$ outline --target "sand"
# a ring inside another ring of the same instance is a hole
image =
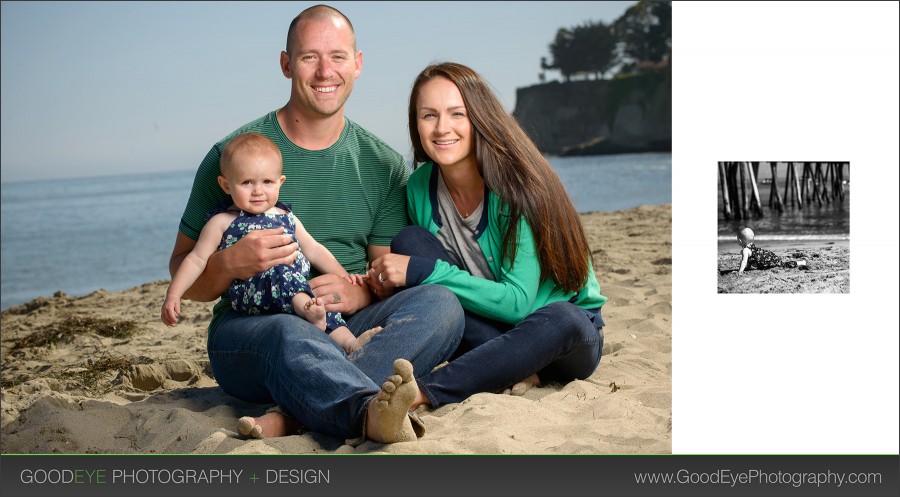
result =
[[[184,302],[182,323],[172,329],[159,322],[159,311],[168,282],[158,281],[120,292],[97,291],[78,298],[59,293],[2,311],[2,408],[0,453],[138,453],[205,454],[255,453],[598,454],[671,453],[672,423],[671,362],[671,204],[583,215],[602,292],[610,299],[603,309],[606,339],[601,364],[588,380],[534,387],[521,396],[481,392],[461,402],[431,410],[421,406],[417,412],[428,430],[420,440],[386,444],[358,440],[342,440],[316,432],[259,440],[238,434],[238,418],[262,415],[269,406],[245,403],[223,393],[210,373],[204,341],[212,303]]]
[[[838,241],[772,242],[761,242],[756,245],[769,250],[785,260],[806,260],[809,269],[777,268],[762,270],[750,270],[738,275],[741,258],[738,245],[734,243],[729,254],[727,247],[721,248],[718,257],[718,293],[850,293],[850,271],[849,240]]]

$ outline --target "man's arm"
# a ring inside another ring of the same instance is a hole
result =
[[[280,264],[290,264],[296,257],[297,243],[290,243],[290,237],[283,234],[283,227],[250,232],[229,248],[216,252],[209,257],[206,268],[197,280],[184,294],[185,299],[207,302],[213,301],[225,292],[234,279],[245,280],[258,273]],[[196,241],[178,232],[169,265],[170,274],[174,275],[180,265],[196,244]]]
[[[376,260],[382,256],[390,252],[390,246],[368,245],[367,248],[368,260],[371,262]]]

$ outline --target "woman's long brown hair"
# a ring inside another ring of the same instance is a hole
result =
[[[460,91],[470,120],[474,129],[476,158],[480,172],[487,186],[508,205],[507,219],[499,219],[504,229],[501,257],[513,266],[517,247],[517,225],[523,215],[532,229],[541,268],[541,280],[551,278],[568,292],[577,292],[585,285],[588,276],[590,252],[581,221],[559,177],[518,123],[503,107],[486,81],[475,71],[461,64],[445,62],[428,66],[422,71],[414,82],[409,101],[409,132],[416,162],[420,163],[432,160],[424,150],[418,131],[416,104],[422,85],[436,77],[443,77],[454,83]]]

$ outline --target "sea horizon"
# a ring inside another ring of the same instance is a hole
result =
[[[754,235],[754,241],[822,241],[841,240],[843,241],[850,240],[850,233],[837,233],[835,234],[783,234],[761,235]],[[718,242],[729,241],[734,241],[736,238],[736,234],[730,235],[718,235]]]
[[[155,172],[140,172],[46,180],[3,182],[0,186],[2,221],[0,310],[61,291],[72,296],[86,295],[96,290],[119,291],[154,281],[169,279],[168,264],[181,216],[193,183],[195,169]],[[579,213],[625,210],[641,205],[671,204],[671,153],[648,153],[573,157],[548,157],[563,182]],[[42,222],[15,222],[49,207],[65,214],[65,219],[53,228],[53,238],[48,244],[37,241],[46,239],[47,230]]]

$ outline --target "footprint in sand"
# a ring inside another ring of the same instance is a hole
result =
[[[191,384],[195,383],[200,376],[206,374],[206,367],[193,361],[183,360],[174,360],[163,363],[147,364],[135,364],[130,367],[126,375],[134,388],[145,391],[152,391],[165,386],[167,381]]]

